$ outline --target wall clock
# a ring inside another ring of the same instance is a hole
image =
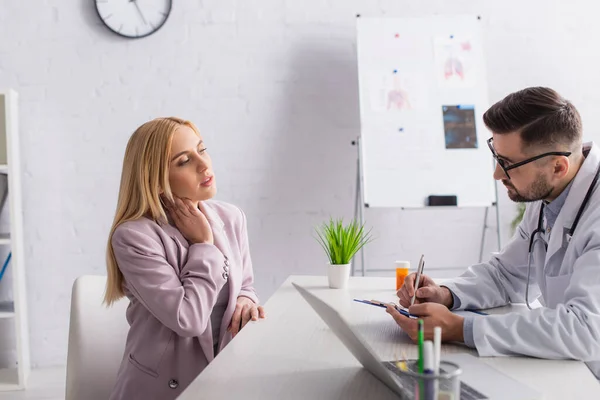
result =
[[[140,38],[148,36],[159,30],[165,23],[171,11],[172,5],[172,0],[94,0],[98,15],[105,26],[115,33],[126,38]]]

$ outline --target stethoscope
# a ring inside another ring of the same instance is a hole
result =
[[[531,233],[528,251],[528,265],[526,289],[525,298],[527,307],[531,310],[532,309],[529,303],[528,298],[532,253],[536,240],[536,234],[540,234],[537,240],[541,240],[544,244],[547,251],[547,244],[540,235],[544,232],[543,225],[543,217],[544,203],[542,202],[539,213],[537,228]],[[570,242],[579,221],[585,209],[588,204],[589,200],[595,189],[595,187],[600,175],[600,166],[599,166],[593,179],[579,208],[573,223],[567,234],[567,247]]]

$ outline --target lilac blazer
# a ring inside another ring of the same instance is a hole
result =
[[[230,291],[229,302],[220,326],[219,351],[233,338],[227,329],[232,317],[238,296],[245,296],[258,303],[253,284],[253,273],[248,244],[245,214],[238,208],[229,204],[211,200],[204,203],[208,220],[213,230],[214,244],[189,244],[176,227],[169,224],[159,224],[147,218],[124,223],[115,230],[112,241],[116,259],[125,281],[124,290],[130,301],[126,315],[130,325],[124,355],[110,400],[128,400],[175,399],[214,358],[212,331],[210,315],[220,290],[229,278]]]

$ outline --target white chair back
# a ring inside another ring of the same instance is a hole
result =
[[[130,301],[126,298],[121,299],[108,308],[102,303],[106,282],[106,276],[97,276],[87,275],[76,278],[72,290],[67,363],[66,388],[66,400],[104,400],[108,399],[115,383],[117,374],[123,355],[127,333],[129,329],[125,313]]]

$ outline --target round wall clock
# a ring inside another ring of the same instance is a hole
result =
[[[172,5],[172,0],[94,0],[98,15],[105,26],[115,33],[126,38],[140,38],[148,36],[159,30],[165,23],[171,11]]]

